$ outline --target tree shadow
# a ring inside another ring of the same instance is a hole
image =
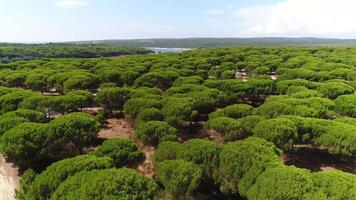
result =
[[[297,167],[309,169],[312,171],[320,171],[333,170],[335,169],[354,174],[356,174],[356,156],[350,157],[346,157],[338,155],[333,155],[326,151],[328,150],[320,149],[308,145],[304,145],[297,148],[293,151],[285,152],[284,159],[284,163],[287,165],[294,165]]]

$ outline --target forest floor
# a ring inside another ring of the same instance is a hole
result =
[[[325,150],[314,147],[310,145],[297,145],[296,148],[297,150],[290,152],[285,152],[283,160],[286,165],[295,165],[296,167],[305,168],[309,169],[313,171],[329,171],[338,170],[350,173],[356,174],[356,159],[351,157],[352,158],[342,158],[339,156],[330,154]]]
[[[99,138],[104,139],[123,138],[127,138],[133,141],[145,155],[145,161],[140,164],[137,166],[138,171],[148,177],[153,177],[154,175],[154,171],[153,156],[155,149],[154,147],[145,145],[142,142],[137,136],[134,131],[133,127],[132,122],[129,121],[124,119],[117,119],[114,118],[106,120],[106,127],[99,132]]]

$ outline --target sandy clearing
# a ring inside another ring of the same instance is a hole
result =
[[[14,196],[15,190],[18,187],[20,178],[19,176],[19,172],[18,168],[11,163],[9,163],[5,160],[4,156],[0,154],[0,199],[3,200],[15,200]]]
[[[154,147],[144,145],[140,139],[137,136],[134,131],[134,129],[132,123],[124,119],[109,119],[106,121],[107,127],[99,132],[99,138],[104,139],[123,138],[127,138],[132,140],[140,149],[145,155],[145,161],[138,165],[137,170],[143,174],[148,177],[153,177],[154,175],[154,171],[153,156],[155,149]]]

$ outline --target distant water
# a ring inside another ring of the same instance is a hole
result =
[[[186,51],[193,50],[189,48],[166,48],[152,47],[148,48],[152,50],[157,54],[164,53],[180,53]]]

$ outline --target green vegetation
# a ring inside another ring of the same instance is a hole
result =
[[[200,168],[189,162],[181,160],[168,160],[159,164],[156,170],[156,174],[157,180],[163,184],[167,192],[171,193],[174,199],[175,199],[181,196],[187,196],[195,190],[196,190],[200,183],[200,180],[202,176],[202,172]]]
[[[127,139],[112,139],[104,142],[100,147],[95,150],[92,154],[93,155],[100,157],[108,157],[112,159],[116,167],[129,166],[133,166],[144,160],[144,155],[132,141]]]
[[[96,97],[96,101],[104,108],[106,112],[113,114],[113,110],[122,110],[123,108],[124,103],[130,98],[130,90],[128,89],[123,88],[109,87],[110,88],[105,88],[100,91],[97,95]]]
[[[197,165],[201,167],[205,176],[210,176],[208,175],[213,174],[215,169],[218,165],[218,155],[220,150],[216,144],[207,140],[195,139],[191,139],[193,140],[188,141],[181,145],[177,151],[176,156],[177,159],[180,159],[195,163]]]
[[[336,200],[355,199],[355,175],[351,174],[356,153],[356,55],[356,48],[350,47],[248,47],[192,50],[181,53],[152,54],[136,49],[121,50],[109,45],[49,45],[0,46],[0,59],[6,57],[1,48],[18,48],[15,53],[51,48],[31,58],[12,57],[0,65],[0,151],[8,160],[12,161],[24,171],[16,197],[20,200],[53,199],[157,199],[161,198],[186,199],[269,199],[273,200],[288,199],[331,199]],[[323,159],[336,158],[347,164],[339,171],[315,172],[325,165],[320,162],[317,168],[305,166],[311,170],[289,166],[288,157],[299,151],[302,147],[304,152],[298,159],[305,159],[304,155],[316,153]],[[146,54],[104,58],[106,56],[115,56],[116,49],[123,54]],[[82,53],[85,51],[96,52],[92,54]],[[67,54],[58,53],[70,49]]]
[[[245,174],[248,174],[249,170],[254,170],[256,166],[263,165],[268,165],[274,162],[279,163],[279,157],[281,153],[273,144],[261,139],[252,137],[243,141],[239,141],[225,145],[221,150],[219,155],[220,161],[218,171],[218,176],[215,177],[216,181],[220,183],[222,192],[229,193],[237,193],[237,190],[242,186],[238,186],[244,177]],[[253,176],[255,177],[258,176],[258,173]],[[256,173],[255,170],[251,173]],[[241,194],[245,194],[242,191]]]
[[[87,171],[80,172],[63,182],[54,193],[51,198],[51,200],[69,199],[104,199],[109,198],[113,199],[146,200],[153,200],[157,199],[157,195],[158,187],[154,181],[139,174],[131,169],[123,168],[121,169],[95,170],[87,172]]]
[[[0,63],[6,63],[15,61],[36,59],[45,58],[87,58],[106,57],[110,57],[124,55],[141,54],[150,53],[151,51],[141,48],[131,48],[123,47],[112,45],[90,44],[35,44],[31,45],[19,44],[0,44]]]
[[[79,156],[74,158],[61,160],[51,165],[44,171],[32,179],[31,184],[26,185],[21,183],[22,188],[17,192],[27,199],[50,199],[51,196],[61,183],[63,182],[69,177],[79,172],[84,171],[88,171],[96,169],[108,169],[113,167],[112,160],[107,157],[100,158],[93,156]]]
[[[225,108],[214,112],[209,115],[209,119],[215,118],[218,117],[227,117],[236,119],[244,117],[251,115],[254,109],[253,107],[245,104],[235,104],[237,105],[233,105],[225,107]]]
[[[308,170],[300,169],[293,167],[280,166],[282,167],[269,168],[258,177],[255,184],[250,188],[247,194],[248,199],[256,200],[261,199],[315,199],[316,197],[320,198],[317,195],[313,194],[313,184],[312,180],[311,175]]]
[[[165,122],[155,121],[151,121],[141,125],[137,131],[137,133],[140,138],[143,142],[144,144],[149,145],[157,145],[162,142],[165,141],[172,141],[177,140],[178,132],[178,130],[173,127],[172,127]]]
[[[238,137],[244,133],[244,131],[240,121],[238,120],[226,117],[218,117],[216,118],[210,119],[204,126],[206,130],[211,130],[215,131],[220,134],[223,138],[224,140],[229,141],[237,139]]]
[[[92,142],[97,136],[99,125],[92,116],[82,113],[72,113],[67,115],[63,116],[44,124],[38,123],[32,123],[24,121],[18,123],[18,125],[4,133],[0,139],[0,147],[1,151],[14,161],[17,161],[20,166],[25,168],[36,164],[47,159],[56,159],[65,158],[72,155],[76,155],[81,153],[83,148]],[[52,157],[52,155],[56,155],[56,157]]]
[[[278,146],[288,148],[292,148],[293,143],[295,143],[296,139],[298,136],[297,132],[297,128],[293,122],[287,119],[282,118],[279,118],[275,119],[265,120],[257,124],[255,128],[253,130],[254,135],[256,136],[272,142]]]

